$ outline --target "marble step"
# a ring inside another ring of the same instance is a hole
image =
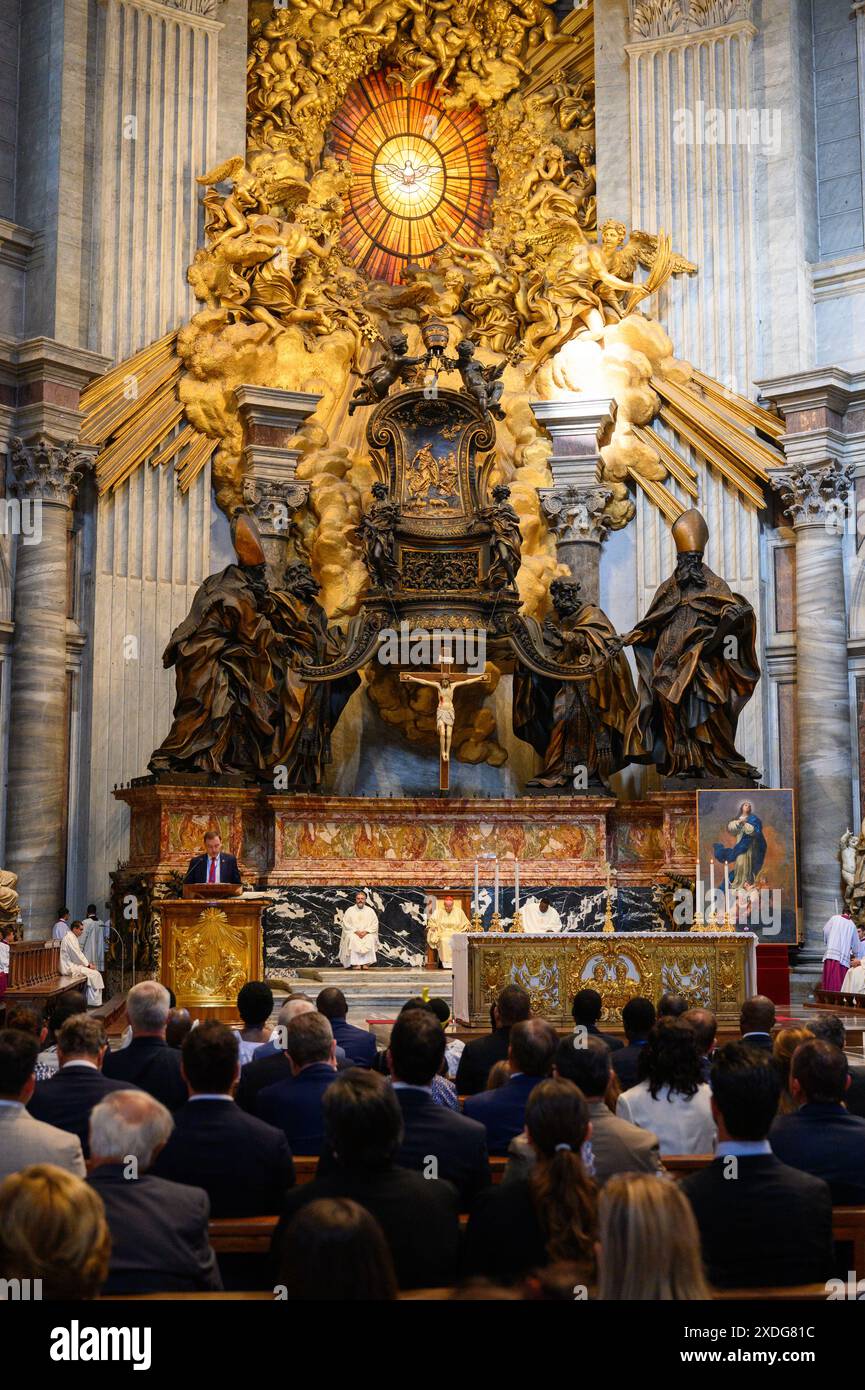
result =
[[[301,973],[281,972],[279,977],[291,983],[295,992],[307,993],[313,1000],[319,991],[329,985],[343,990],[349,1005],[349,1021],[363,1027],[368,1018],[393,1018],[407,1000],[421,994],[426,985],[430,994],[452,1002],[453,983],[451,971],[391,968],[373,969],[365,972],[335,968],[324,968],[317,972],[321,980],[304,979]],[[278,1007],[285,995],[277,988],[274,992]]]

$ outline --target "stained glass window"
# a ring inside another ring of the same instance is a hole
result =
[[[336,156],[349,162],[353,176],[341,241],[355,263],[374,278],[398,282],[407,263],[424,263],[450,236],[465,244],[476,244],[489,222],[495,179],[482,118],[478,109],[450,112],[443,110],[441,93],[431,81],[420,83],[410,92],[380,71],[353,84],[335,120],[330,140]]]

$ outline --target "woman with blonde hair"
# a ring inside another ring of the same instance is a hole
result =
[[[773,1040],[772,1051],[773,1061],[781,1080],[782,1090],[778,1110],[778,1115],[788,1115],[796,1112],[798,1107],[792,1096],[790,1088],[790,1068],[793,1055],[800,1044],[813,1040],[813,1035],[807,1028],[783,1028],[778,1031]]]
[[[693,1301],[710,1298],[702,1264],[699,1233],[690,1204],[675,1182],[640,1174],[621,1174],[611,1177],[602,1190],[599,1205],[599,1299],[615,1301]]]
[[[52,1164],[35,1164],[7,1177],[0,1187],[0,1279],[41,1280],[41,1297],[45,1300],[87,1300],[96,1298],[108,1275],[111,1243],[102,1200],[84,1180]]]

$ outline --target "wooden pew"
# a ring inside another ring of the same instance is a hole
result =
[[[856,1271],[857,1280],[865,1278],[865,1206],[838,1206],[833,1208],[832,1230],[835,1243],[843,1242],[851,1244],[853,1248],[852,1268]]]
[[[714,1158],[714,1154],[705,1154],[689,1155],[663,1155],[661,1161],[665,1170],[678,1180],[707,1166]]]
[[[210,1242],[216,1254],[244,1254],[265,1255],[269,1253],[271,1241],[279,1219],[275,1215],[240,1218],[212,1218],[209,1223],[209,1232]]]
[[[711,1300],[718,1301],[800,1302],[821,1301],[827,1299],[825,1284],[813,1284],[800,1286],[711,1290]],[[219,1292],[207,1291],[135,1294],[129,1295],[104,1295],[102,1301],[274,1301],[271,1290],[244,1290]],[[451,1287],[404,1290],[398,1294],[398,1301],[447,1301],[453,1298],[457,1291]]]
[[[60,995],[83,987],[82,980],[60,974],[59,967],[60,942],[48,942],[28,940],[10,943],[10,966],[8,987],[0,1002],[0,1007],[4,1008],[11,1003],[32,1005],[40,1009],[45,1009],[50,1001]]]

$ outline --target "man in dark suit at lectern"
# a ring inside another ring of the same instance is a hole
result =
[[[204,837],[205,853],[195,856],[191,861],[184,882],[192,884],[211,884],[228,883],[240,885],[242,881],[235,856],[221,852],[221,835],[216,831],[208,831]]]

